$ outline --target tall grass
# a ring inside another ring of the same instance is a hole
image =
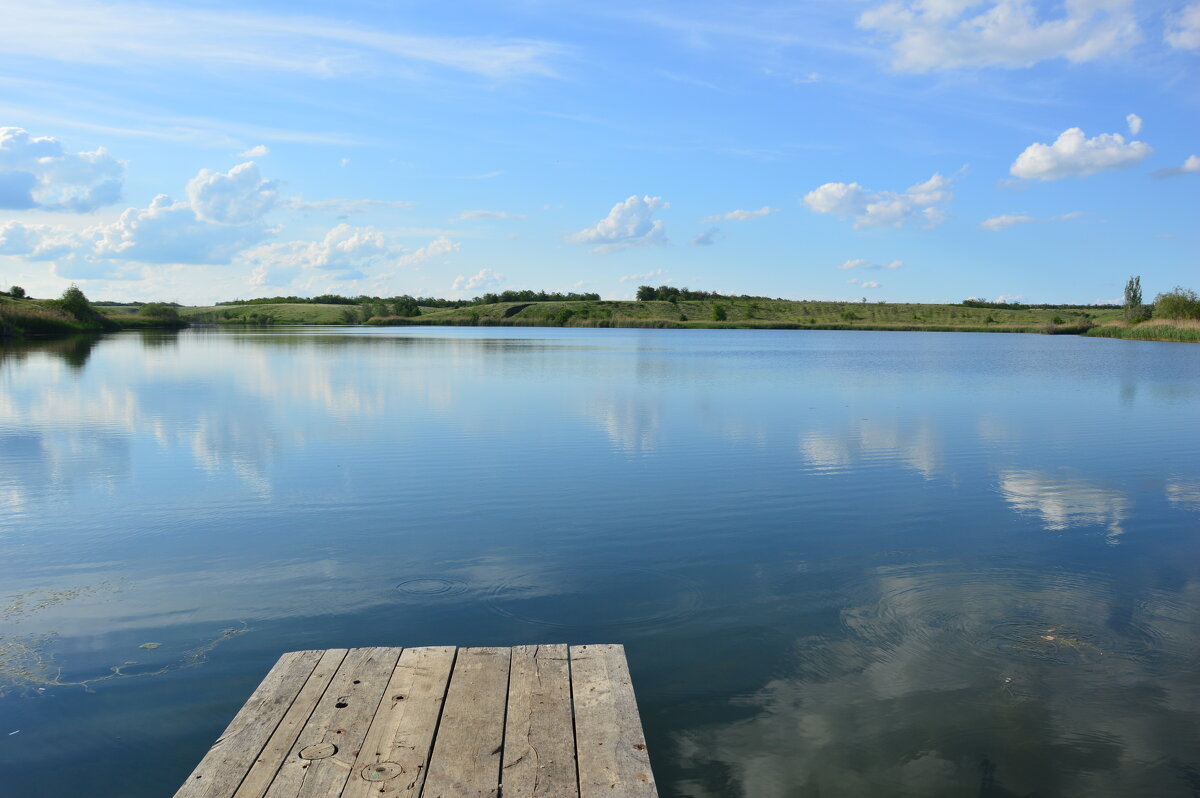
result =
[[[1200,320],[1152,320],[1133,325],[1105,325],[1092,328],[1086,334],[1092,337],[1104,337],[1125,339],[1200,343]]]
[[[43,334],[66,334],[86,331],[90,328],[64,311],[46,308],[30,302],[5,302],[0,305],[0,335]]]

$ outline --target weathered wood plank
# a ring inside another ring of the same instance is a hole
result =
[[[401,651],[397,648],[362,648],[349,651],[298,737],[267,791],[266,798],[337,798],[345,784]]]
[[[232,796],[252,764],[268,741],[322,656],[322,651],[302,651],[284,654],[278,661],[176,794],[174,798],[228,798]]]
[[[385,794],[397,798],[417,798],[421,795],[442,708],[455,659],[455,646],[404,649],[394,670],[343,792],[343,798],[366,798]]]
[[[509,648],[463,648],[458,653],[430,762],[423,798],[474,798],[498,796],[510,657]]]
[[[580,796],[586,798],[599,796],[629,798],[654,798],[657,794],[623,647],[619,645],[570,646],[570,653]]]
[[[347,654],[347,649],[332,649],[325,652],[251,768],[233,798],[262,798],[326,690]]]
[[[531,645],[512,648],[502,770],[502,786],[504,798],[568,798],[578,793],[567,645]]]

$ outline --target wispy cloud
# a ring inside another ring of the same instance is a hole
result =
[[[1191,174],[1200,173],[1200,157],[1193,154],[1188,157],[1180,166],[1163,168],[1157,169],[1153,174],[1154,177],[1160,179],[1178,176],[1186,174]]]
[[[764,205],[762,208],[755,210],[735,210],[724,213],[709,216],[701,220],[701,224],[710,224],[723,221],[745,221],[766,216],[778,210]]]
[[[335,198],[320,200],[305,200],[299,197],[292,197],[282,203],[282,207],[290,210],[322,212],[342,215],[359,213],[377,209],[399,209],[415,207],[417,203],[411,201],[393,200],[359,199]]]
[[[1052,221],[1064,221],[1083,217],[1083,212],[1071,212],[1057,216],[1041,218],[1025,214],[1005,214],[990,218],[980,223],[980,227],[990,231],[997,232],[1016,225]]]
[[[853,269],[868,270],[893,270],[901,268],[904,264],[899,260],[894,260],[886,264],[882,264],[874,263],[866,259],[852,259],[844,262],[838,267],[838,270],[849,270]]]
[[[528,217],[523,214],[519,214],[503,211],[480,209],[464,210],[449,220],[452,222],[456,222],[483,219],[490,220],[523,219]]]
[[[559,44],[538,40],[492,37],[449,37],[380,30],[345,23],[336,19],[308,16],[234,12],[204,8],[172,7],[168,13],[125,3],[103,4],[86,0],[49,0],[45,2],[7,5],[0,31],[0,53],[31,58],[104,65],[149,64],[175,66],[188,62],[208,68],[220,66],[301,73],[320,78],[366,71],[400,71],[388,68],[403,63],[425,65],[494,78],[555,74],[551,61],[566,50]]]

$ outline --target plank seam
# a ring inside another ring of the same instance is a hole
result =
[[[497,784],[497,798],[503,798],[503,779],[504,751],[507,740],[509,700],[512,672],[512,647],[507,647],[509,663],[504,694],[504,710],[501,727],[500,755],[498,759]]]
[[[447,701],[449,689],[452,682],[458,657],[461,647],[455,646],[454,654],[449,667],[449,672],[443,692],[434,729],[425,758],[426,774],[428,777],[428,770],[441,728],[441,723]],[[427,780],[422,781],[420,794],[417,798],[424,796]]]
[[[582,795],[582,784],[580,774],[577,720],[575,705],[573,665],[573,647],[568,643],[567,648],[567,660],[568,676],[569,698],[572,721],[572,745],[574,754],[577,794]]]
[[[275,733],[302,692],[304,687],[320,665],[321,659],[319,655],[315,660],[312,668],[284,711],[279,716],[279,720],[272,729],[270,734],[266,735],[263,743],[254,754],[249,765],[229,795],[235,795],[251,772],[255,763],[269,744]],[[286,654],[278,658],[281,660]],[[291,653],[303,653],[301,652],[287,652]]]

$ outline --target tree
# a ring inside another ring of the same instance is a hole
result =
[[[1140,276],[1133,276],[1128,280],[1125,288],[1124,301],[1124,311],[1126,319],[1132,320],[1143,317],[1142,297],[1143,299],[1140,281]]]
[[[25,290],[22,286],[13,285],[9,290],[9,294],[13,297],[18,299],[25,298],[26,294]]]
[[[656,297],[655,289],[651,286],[643,285],[638,287],[636,297],[638,301],[653,301]]]
[[[727,316],[724,306],[720,305],[714,305],[712,313],[712,319],[715,321],[722,321],[726,320]]]
[[[81,321],[90,320],[96,313],[83,292],[73,283],[69,288],[65,290],[59,302],[59,306]]]

